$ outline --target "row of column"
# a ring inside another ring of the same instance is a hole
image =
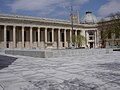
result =
[[[13,26],[13,47],[16,48],[16,26]],[[4,46],[6,49],[7,39],[6,37],[8,36],[6,36],[7,34],[7,27],[8,26],[4,25]],[[32,47],[33,40],[32,35],[33,28],[32,30],[32,28],[34,27],[30,27],[30,47]],[[22,26],[22,48],[24,48],[24,42],[25,44],[24,37],[24,30],[25,32],[24,28],[26,27]],[[39,27],[37,31],[38,33],[38,47],[40,44],[40,29]],[[60,47],[60,29],[58,29],[58,47]],[[66,48],[66,30],[64,30],[64,45]],[[45,43],[47,43],[47,28],[45,28]],[[54,41],[54,29],[52,29],[51,33],[52,31],[52,44]],[[72,42],[72,37],[71,39],[72,35],[72,30],[70,30],[70,42]],[[77,35],[77,31],[75,31],[75,35]]]

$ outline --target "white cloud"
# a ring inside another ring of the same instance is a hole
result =
[[[70,4],[70,2],[78,4],[78,3],[81,4],[85,3],[86,2],[90,0],[17,0],[10,5],[13,11],[20,10],[31,10],[32,11],[37,10],[41,10],[45,8],[52,7],[55,5],[65,5]]]
[[[30,11],[35,12],[33,11],[37,12],[36,15],[39,16],[46,17],[50,17],[57,16],[55,17],[59,16],[57,17],[63,16],[67,16],[69,12],[71,3],[75,6],[81,5],[91,0],[16,0],[12,3],[8,5],[11,7],[13,13],[14,12],[19,12],[21,10],[26,12]]]
[[[12,9],[12,11],[23,10],[35,11],[40,10],[46,9],[50,8],[48,9],[52,8],[56,8],[57,7],[53,7],[57,5],[62,7],[63,6],[65,5],[66,7],[69,3],[70,5],[70,2],[78,4],[78,3],[81,4],[85,3],[86,2],[90,0],[17,0],[15,1],[10,5]]]
[[[31,10],[29,11],[42,10],[44,8],[46,8],[50,6],[55,4],[60,3],[61,0],[48,0],[50,1],[44,0],[17,0],[11,4],[11,7],[13,11],[22,10]]]
[[[120,0],[108,0],[108,2],[106,4],[102,5],[98,11],[99,15],[104,16],[106,16],[112,13],[114,13],[120,11]]]

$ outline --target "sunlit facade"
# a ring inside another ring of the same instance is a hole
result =
[[[71,28],[71,21],[60,20],[41,18],[31,17],[27,16],[9,15],[5,14],[1,14],[0,17],[0,48],[32,48],[37,49],[35,48],[43,49],[47,49],[49,48],[54,49],[58,49],[69,48],[72,41],[72,35],[76,35],[76,36],[80,34],[84,36],[87,40],[85,42],[82,47],[88,47],[93,48],[98,47],[98,40],[97,36],[98,32],[97,31],[96,24],[80,23],[74,23],[73,27],[73,31]]]

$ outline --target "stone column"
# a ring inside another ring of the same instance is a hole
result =
[[[66,30],[64,30],[64,47],[66,47]]]
[[[60,47],[60,29],[58,29],[58,50]]]
[[[54,29],[52,29],[52,43],[54,43]]]
[[[16,26],[13,26],[13,47],[16,48]]]
[[[69,47],[72,47],[72,30],[70,30],[70,40]]]
[[[94,48],[96,48],[97,44],[97,35],[96,37],[97,33],[95,29],[94,34],[95,32],[94,37],[95,39],[94,44]]]
[[[77,30],[75,30],[75,36],[77,36]]]
[[[47,28],[45,28],[45,43],[47,43]]]
[[[38,28],[38,47],[40,47],[40,28]]]
[[[4,29],[4,48],[6,48],[7,40],[6,41],[7,36],[6,38],[7,34],[7,26],[5,24]]]
[[[45,48],[47,48],[47,28],[45,28]]]
[[[30,27],[30,48],[32,48],[33,39],[32,34],[32,27]]]
[[[77,30],[75,30],[75,35],[77,38]],[[77,48],[77,43],[75,43],[75,47]]]
[[[24,27],[22,25],[22,48],[24,48]]]

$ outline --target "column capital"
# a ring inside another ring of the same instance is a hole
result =
[[[23,28],[25,28],[25,26],[20,26]]]
[[[62,29],[58,28],[59,31]]]
[[[53,30],[54,30],[54,28],[50,28]]]
[[[13,25],[13,28],[17,27],[15,26],[17,25]]]
[[[64,29],[64,31],[67,31],[67,29]]]
[[[34,28],[30,26],[30,29]]]
[[[41,27],[36,27],[39,29],[41,29]]]
[[[26,27],[24,25],[20,27]]]
[[[49,28],[44,28],[46,30]]]
[[[16,26],[13,26],[13,30],[16,30]]]
[[[4,27],[7,27],[7,25],[4,25]]]

